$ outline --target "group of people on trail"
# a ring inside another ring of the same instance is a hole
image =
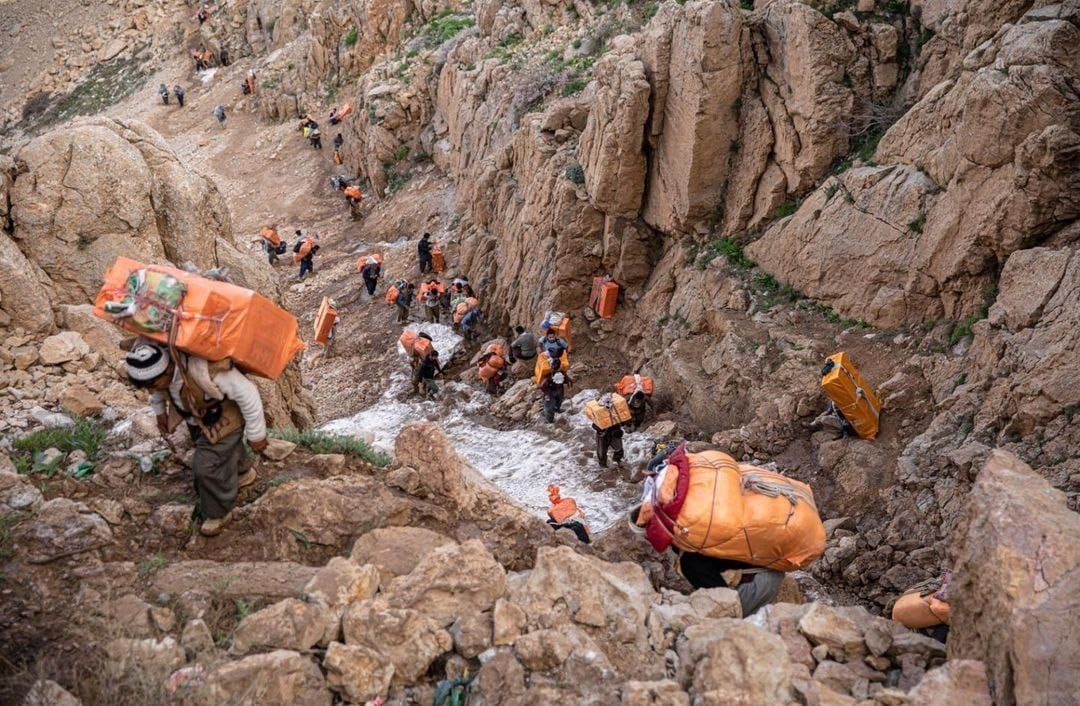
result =
[[[322,150],[321,136],[318,123],[306,115],[300,117],[298,129],[302,134],[304,138],[308,140],[311,146],[316,149]]]
[[[193,49],[191,54],[194,65],[195,71],[203,71],[208,69],[217,64],[223,67],[227,67],[230,61],[230,57],[227,49],[223,47],[216,53],[206,48],[204,44],[197,49]]]
[[[174,84],[172,91],[180,108],[184,106],[185,92],[183,88],[178,84]],[[168,105],[170,93],[168,88],[165,83],[160,83],[158,89],[158,93],[162,100],[163,105]]]

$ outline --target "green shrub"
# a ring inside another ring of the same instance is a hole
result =
[[[573,76],[564,83],[562,90],[562,96],[567,97],[576,94],[585,88],[588,83],[585,79],[577,76]]]
[[[358,438],[334,434],[312,429],[301,430],[289,429],[271,430],[269,434],[273,438],[282,439],[304,447],[318,454],[330,454],[334,453],[348,455],[368,462],[375,466],[384,467],[388,465],[391,459],[385,454],[375,450],[366,442]]]
[[[925,214],[920,213],[917,217],[908,224],[909,231],[918,234],[923,234],[923,228],[926,219]]]
[[[722,238],[710,243],[707,247],[710,255],[708,259],[711,260],[718,256],[722,256],[727,260],[728,264],[738,269],[751,269],[755,264],[744,254],[742,246],[738,241],[732,238]]]
[[[346,34],[343,39],[345,45],[350,47],[356,44],[358,40],[358,29],[354,27],[349,30]]]
[[[30,456],[50,448],[55,448],[66,454],[77,449],[82,450],[90,461],[94,461],[98,456],[108,437],[108,431],[98,423],[90,419],[77,417],[73,427],[52,427],[33,432],[14,441],[13,448],[17,451]]]
[[[836,193],[839,189],[839,184],[833,183],[826,187],[825,192],[826,197],[827,201],[832,199],[832,198]]]
[[[799,206],[799,202],[796,198],[783,203],[776,209],[775,216],[776,219],[784,218],[795,213]]]
[[[582,165],[574,163],[576,164],[571,164],[566,167],[564,173],[567,179],[576,184],[583,184],[585,181],[585,175]]]
[[[404,144],[397,147],[394,151],[394,157],[396,161],[400,162],[408,156],[410,150],[408,146]]]
[[[445,12],[439,14],[429,22],[424,31],[425,45],[432,49],[441,45],[452,38],[465,29],[472,27],[475,23],[473,17],[465,15],[457,15],[450,12]]]
[[[642,14],[644,20],[647,21],[654,17],[658,10],[658,3],[654,2],[649,2],[643,7]]]

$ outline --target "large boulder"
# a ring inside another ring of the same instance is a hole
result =
[[[35,515],[17,527],[15,534],[18,543],[28,560],[35,563],[44,563],[104,548],[113,542],[113,533],[104,519],[84,504],[61,497],[44,502]]]
[[[680,639],[677,649],[682,669],[692,676],[692,690],[695,704],[718,706],[725,704],[777,704],[791,702],[791,662],[783,641],[780,637],[741,620],[729,619],[717,619],[705,621],[689,628]]]
[[[949,659],[984,661],[991,688],[997,704],[1068,703],[1074,698],[1080,675],[1080,650],[1075,649],[1075,636],[1080,633],[1080,611],[1076,610],[1076,596],[1080,594],[1080,517],[1066,507],[1064,494],[1056,490],[1012,454],[998,450],[991,455],[979,474],[956,532],[951,557],[954,574],[949,590],[954,609],[948,646]]]
[[[200,693],[211,703],[226,703],[247,706],[329,706],[332,698],[319,668],[312,660],[296,652],[288,650],[277,650],[269,653],[253,655],[234,662],[227,662],[210,672]]]
[[[405,527],[376,528],[357,539],[351,551],[350,558],[358,564],[370,564],[376,566],[384,585],[397,576],[402,576],[411,572],[424,557],[439,547],[454,544],[454,540],[436,532],[419,527]]]
[[[365,600],[374,596],[378,588],[380,579],[378,569],[372,565],[360,565],[353,561],[342,557],[333,557],[311,580],[304,588],[304,597],[310,602],[315,603],[323,608],[324,633],[318,644],[323,645],[338,640],[341,630],[341,619],[346,608],[354,602]]]
[[[452,648],[453,642],[449,633],[435,620],[414,610],[402,609],[386,609],[373,599],[355,603],[348,608],[343,620],[343,629],[346,645],[365,647],[393,666],[393,683],[404,685],[411,684],[421,677],[435,659]]]
[[[141,122],[92,117],[35,138],[15,155],[21,169],[11,188],[12,237],[24,254],[47,274],[58,302],[76,304],[91,301],[100,285],[102,273],[120,255],[147,261],[192,262],[201,267],[217,266],[216,240],[233,242],[227,204],[211,180],[182,164],[158,133]]]
[[[288,598],[242,618],[234,633],[231,650],[234,654],[243,655],[254,651],[276,648],[303,651],[311,648],[322,639],[326,631],[324,619],[327,608],[317,603],[307,603],[295,598]]]

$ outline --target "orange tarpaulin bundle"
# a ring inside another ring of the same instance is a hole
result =
[[[346,197],[351,198],[357,201],[362,201],[362,192],[358,187],[354,186],[347,186],[343,191],[343,193]]]
[[[688,454],[682,447],[670,456],[649,502],[649,513],[643,506],[639,522],[648,521],[647,535],[653,547],[662,552],[673,544],[681,550],[783,571],[791,571],[803,568],[824,553],[825,532],[814,502],[813,493],[808,485],[774,472],[737,462],[730,456],[716,450]],[[670,473],[677,474],[675,484],[668,482]]]
[[[259,230],[259,235],[276,247],[281,243],[281,238],[274,228],[268,226],[264,226]]]
[[[405,330],[399,338],[399,343],[406,356],[427,357],[434,349],[434,348],[431,340],[412,331]]]
[[[873,439],[878,435],[881,404],[876,390],[864,380],[848,356],[843,351],[829,357],[822,371],[821,387],[843,416],[852,426],[862,439]]]
[[[587,402],[583,411],[587,419],[600,429],[607,429],[617,424],[628,422],[632,417],[627,401],[621,396],[617,394],[609,394]]]
[[[383,256],[378,253],[373,253],[371,254],[363,255],[358,260],[355,267],[356,272],[360,272],[366,264],[376,264],[381,265],[383,262]]]
[[[951,616],[951,607],[949,603],[937,598],[932,594],[923,596],[918,591],[904,595],[897,599],[892,611],[892,620],[898,622],[911,629],[921,629],[949,623]]]
[[[172,267],[147,265],[121,256],[105,274],[105,280],[95,300],[94,315],[132,332],[165,343],[169,343],[169,330],[148,330],[138,325],[132,317],[107,313],[104,305],[121,303],[130,298],[138,305],[138,293],[132,297],[128,279],[142,271],[164,273],[183,283],[184,291],[176,317],[174,346],[187,353],[213,361],[230,359],[244,372],[275,380],[295,355],[306,347],[297,334],[297,321],[293,316],[254,291],[228,283],[212,280]]]
[[[436,291],[440,297],[445,293],[445,285],[441,282],[432,283],[430,282],[426,282],[421,285],[419,291],[422,299],[427,292],[432,290]]]
[[[328,297],[324,296],[321,303],[316,317],[314,326],[315,336],[315,343],[320,344],[326,344],[329,342],[334,325],[337,320],[337,312],[333,301]]]
[[[294,255],[294,261],[299,262],[310,254],[314,246],[314,240],[311,236],[307,236],[302,242],[298,251]]]
[[[548,488],[550,506],[548,513],[549,517],[555,522],[561,524],[575,520],[585,524],[585,515],[579,508],[574,499],[561,497],[559,487],[555,485],[549,485]]]
[[[486,381],[491,379],[506,367],[506,361],[502,356],[492,353],[485,357],[479,367],[478,375],[480,379]]]
[[[551,366],[550,357],[546,354],[542,353],[537,356],[534,368],[533,382],[538,385],[542,382],[545,377],[557,371],[552,371]],[[560,371],[565,372],[569,371],[569,363],[566,351],[563,351],[560,360]]]
[[[385,296],[385,300],[386,304],[391,305],[395,305],[399,292],[397,285],[391,285],[388,289]]]
[[[457,304],[453,316],[453,322],[459,325],[468,312],[477,307],[479,303],[477,299],[472,297],[468,297]]]
[[[435,273],[442,273],[445,268],[445,261],[441,246],[435,244],[432,249],[431,256],[432,254],[432,268]]]
[[[590,307],[602,318],[612,318],[615,313],[619,287],[610,277],[594,277],[590,300]]]
[[[342,120],[353,112],[353,105],[350,103],[346,103],[340,108],[334,116],[335,120],[340,121]]]
[[[623,376],[615,385],[615,390],[622,396],[629,397],[639,391],[643,392],[646,396],[652,396],[654,389],[654,382],[652,377],[635,374]]]

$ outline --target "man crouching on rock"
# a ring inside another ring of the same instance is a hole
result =
[[[195,447],[192,463],[194,483],[204,521],[200,528],[201,535],[212,536],[219,534],[230,519],[239,489],[256,482],[256,471],[251,469],[241,475],[241,468],[249,465],[243,442],[245,434],[252,449],[260,454],[267,447],[266,426],[261,399],[255,385],[228,361],[209,363],[204,359],[178,353],[178,364],[172,360],[167,349],[155,343],[144,341],[137,342],[126,356],[128,378],[134,387],[151,391],[150,401],[162,435],[169,434],[169,408],[175,410],[186,422]]]

